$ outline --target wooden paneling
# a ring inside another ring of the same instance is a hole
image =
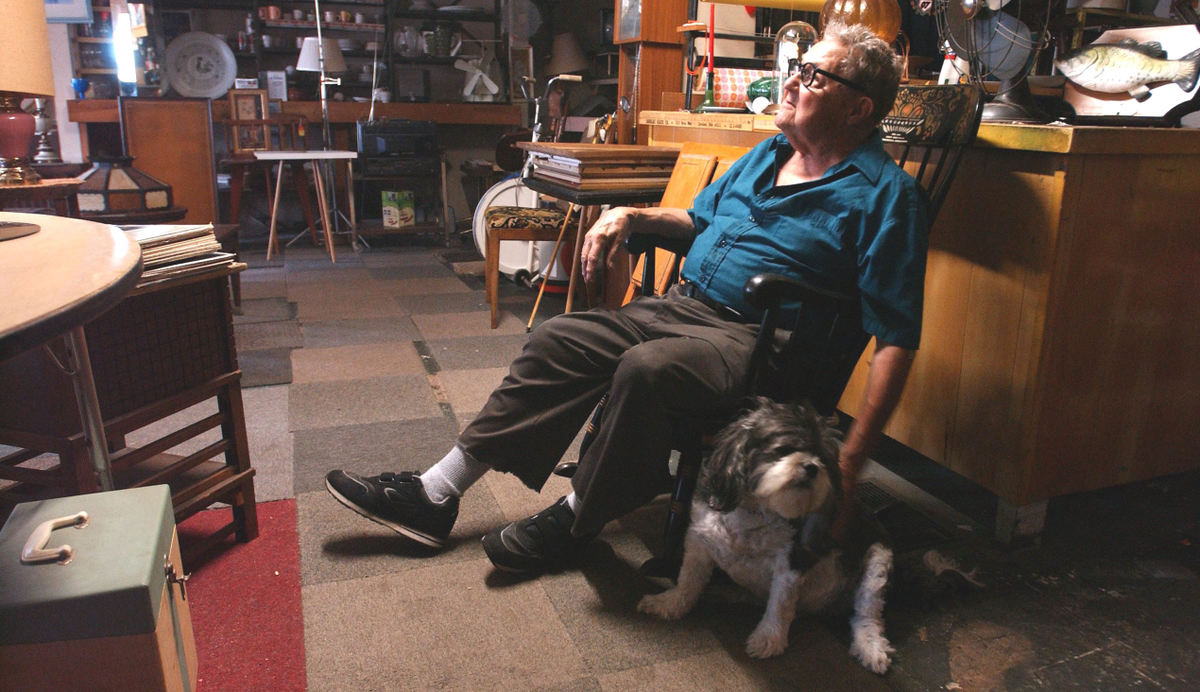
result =
[[[901,403],[886,430],[890,436],[987,488],[1017,507],[1058,496],[1200,467],[1200,385],[1200,239],[1195,230],[1200,209],[1200,131],[1188,130],[1002,125],[984,123],[976,146],[968,152],[932,233],[928,263],[922,343]],[[757,116],[706,116],[664,112],[643,114],[653,144],[719,140],[739,144],[756,142],[776,131]],[[863,390],[869,347],[838,407],[854,416]]]
[[[182,223],[218,223],[217,195],[210,102],[206,99],[163,100],[156,99],[129,99],[123,101],[125,140],[128,154],[133,157],[135,167],[173,186],[174,205],[185,207],[187,211]]]

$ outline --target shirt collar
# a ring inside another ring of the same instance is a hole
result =
[[[827,178],[835,175],[849,167],[854,167],[873,185],[878,182],[885,163],[892,160],[883,147],[881,131],[877,128],[863,143],[844,159],[825,172],[823,178]],[[777,168],[787,156],[791,155],[793,149],[783,134],[777,134],[771,146],[775,151]]]

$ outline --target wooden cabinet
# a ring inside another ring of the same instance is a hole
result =
[[[245,265],[135,289],[115,307],[84,327],[117,489],[167,483],[170,487],[177,522],[219,501],[233,505],[233,521],[194,547],[197,552],[235,532],[240,540],[252,540],[258,533],[252,469],[250,464],[227,276]],[[48,350],[36,348],[0,363],[0,444],[12,446],[0,462],[0,478],[20,483],[6,486],[5,498],[27,499],[38,486],[54,494],[77,494],[97,491],[69,377],[53,361]],[[170,416],[198,404],[213,411],[195,423],[170,425]],[[126,438],[151,425],[157,439],[139,446],[125,445]],[[24,464],[40,456],[41,463]]]
[[[1000,499],[1000,535],[1038,531],[1048,498],[1200,468],[1200,387],[1200,252],[1194,222],[1200,215],[1200,130],[982,124],[975,145],[967,153],[932,233],[927,272],[922,343],[902,400],[886,431],[888,435],[995,493]],[[642,114],[653,144],[700,140],[749,145],[776,132],[768,116],[704,115],[664,112]],[[855,416],[864,386],[869,347],[838,407]]]
[[[75,24],[67,25],[71,43],[71,56],[73,77],[87,80],[89,97],[98,98],[116,98],[119,94],[115,57],[113,49],[111,15],[107,7],[93,7],[93,22],[89,24]]]
[[[619,48],[618,98],[621,106],[618,110],[618,142],[644,144],[648,141],[646,133],[636,131],[639,111],[662,109],[662,92],[677,92],[681,90],[684,53],[682,35],[676,30],[687,20],[687,2],[683,0],[615,0],[614,42]]]

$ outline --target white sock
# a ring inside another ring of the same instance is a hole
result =
[[[566,496],[566,501],[571,511],[577,515],[579,510],[579,500],[575,492],[573,491]]]
[[[428,470],[420,474],[422,485],[429,499],[437,505],[452,497],[461,497],[465,491],[487,472],[491,467],[468,456],[459,446],[455,445],[445,457]]]

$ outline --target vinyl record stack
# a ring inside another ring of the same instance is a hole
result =
[[[142,251],[143,271],[138,287],[164,280],[205,272],[215,268],[228,266],[235,261],[235,254],[222,251],[211,224],[196,225],[150,225],[121,227],[140,245]]]
[[[528,151],[532,165],[530,176],[578,190],[621,190],[662,188],[666,186],[679,151],[670,147],[655,147],[631,145],[548,143],[522,143],[518,145]]]

